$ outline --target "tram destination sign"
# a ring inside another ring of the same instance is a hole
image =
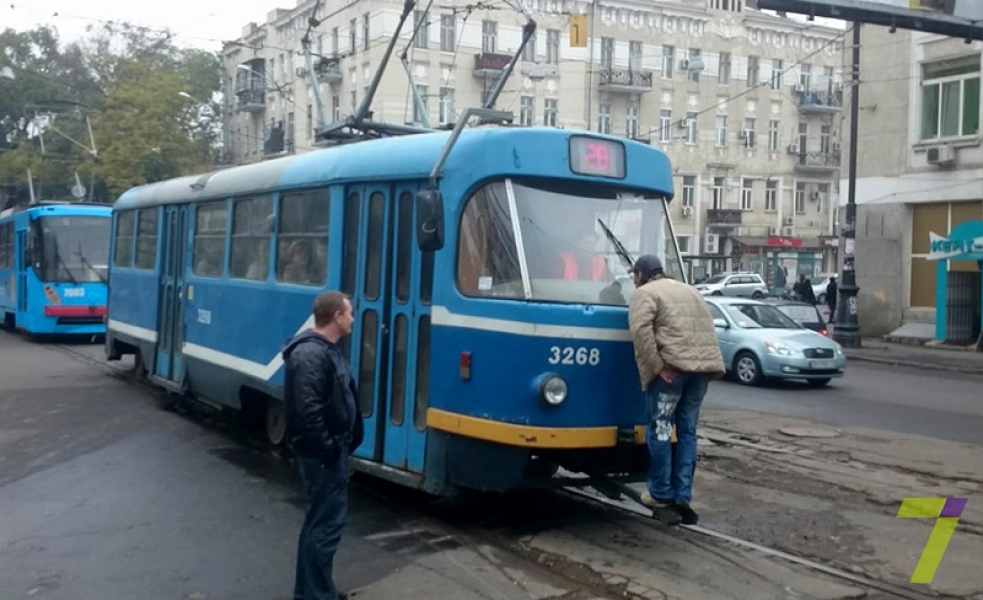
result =
[[[983,0],[748,0],[748,7],[819,17],[915,30],[969,40],[983,40]]]

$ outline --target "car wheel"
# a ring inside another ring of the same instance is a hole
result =
[[[752,299],[760,300],[760,299],[764,297],[764,294],[759,290],[752,292]]]
[[[753,353],[746,351],[742,351],[735,357],[734,368],[734,372],[737,379],[741,384],[752,386],[760,384],[763,378],[760,363]]]
[[[723,294],[719,290],[717,291],[712,292],[711,296],[722,296]]]
[[[825,293],[821,293],[817,298],[817,304],[822,305],[826,303],[826,295]]]
[[[266,414],[265,419],[266,433],[268,442],[274,446],[279,446],[284,442],[286,431],[285,408],[283,402],[272,399],[268,399],[266,403]]]
[[[810,387],[815,388],[821,388],[826,386],[831,380],[831,378],[824,378],[822,379],[813,379],[807,380]]]

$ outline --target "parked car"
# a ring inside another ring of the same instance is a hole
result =
[[[822,314],[816,305],[804,302],[779,298],[769,298],[765,300],[801,326],[819,333],[829,338],[829,333],[827,325]]]
[[[753,273],[721,273],[713,276],[706,281],[695,286],[700,293],[705,296],[744,296],[757,299],[765,297],[769,292],[767,285],[760,275]]]
[[[706,301],[713,317],[720,349],[727,369],[743,385],[757,385],[768,379],[805,379],[811,387],[823,387],[833,379],[842,377],[845,371],[846,359],[841,346],[823,335],[802,326],[769,303],[753,300],[717,297],[706,297]]]

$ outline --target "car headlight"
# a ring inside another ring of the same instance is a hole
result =
[[[794,350],[788,346],[780,342],[767,341],[764,345],[769,353],[778,355],[791,356],[795,354]]]
[[[568,393],[568,388],[566,383],[561,377],[554,375],[550,375],[545,378],[540,385],[540,396],[545,403],[550,406],[558,406],[566,400]]]
[[[837,356],[842,356],[843,354],[843,350],[842,346],[838,343],[834,342],[835,352]]]

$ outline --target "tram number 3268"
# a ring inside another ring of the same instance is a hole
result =
[[[596,366],[600,361],[600,350],[597,348],[589,348],[581,347],[579,348],[554,346],[550,348],[550,356],[548,360],[549,364],[558,364],[573,365],[571,364]]]

